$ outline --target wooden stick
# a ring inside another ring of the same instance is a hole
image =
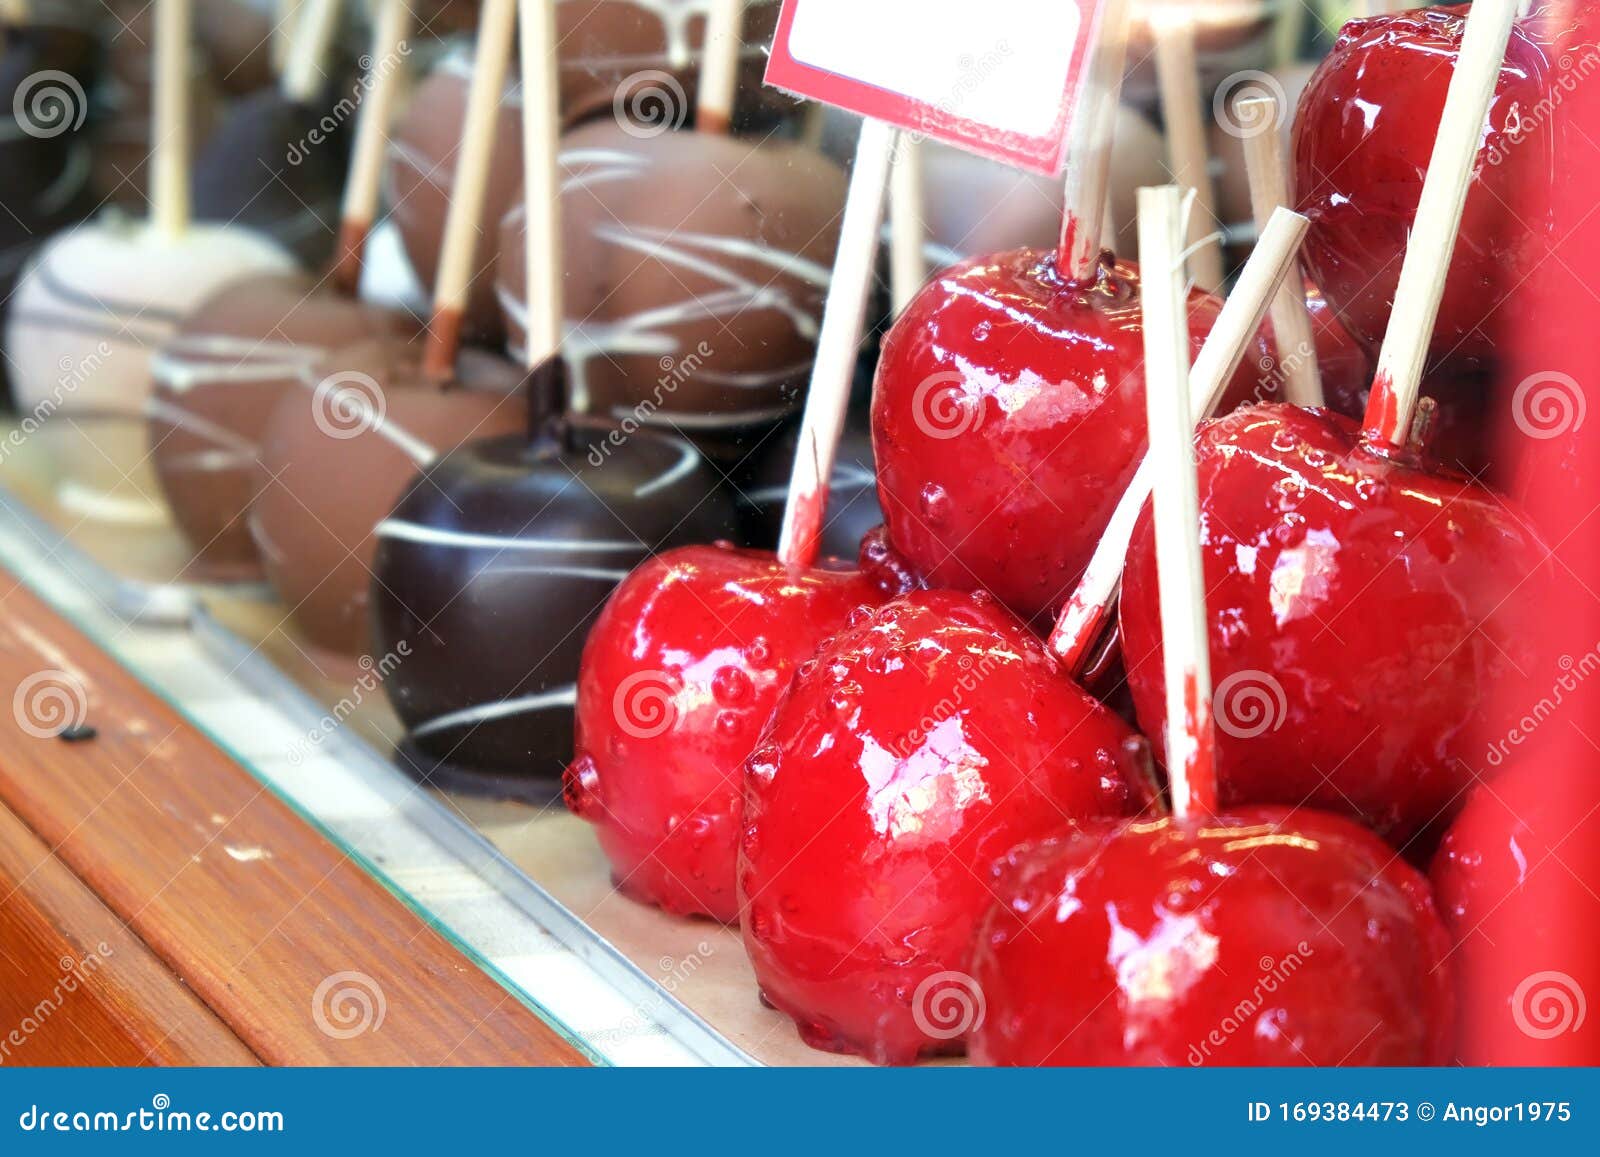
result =
[[[1289,0],[1279,6],[1272,37],[1273,44],[1272,51],[1274,63],[1280,68],[1294,64],[1299,59],[1306,25],[1306,17],[1310,11],[1303,0]]]
[[[778,558],[789,566],[806,567],[814,563],[819,553],[823,521],[834,460],[843,426],[874,273],[895,131],[886,124],[869,118],[863,123],[850,178],[835,262],[825,307],[779,542]]]
[[[735,102],[742,44],[743,0],[712,0],[706,17],[695,126],[698,131],[725,135],[730,128]]]
[[[1203,574],[1198,532],[1199,518],[1189,383],[1189,336],[1185,313],[1186,291],[1183,263],[1183,191],[1175,186],[1138,190],[1138,229],[1143,273],[1142,302],[1149,451],[1154,476],[1153,503],[1167,713],[1166,760],[1171,783],[1174,815],[1180,820],[1215,811],[1216,804],[1213,731],[1210,712],[1211,688]]]
[[[1288,204],[1286,161],[1279,131],[1281,108],[1274,94],[1266,93],[1237,100],[1234,107],[1244,134],[1242,138],[1254,217],[1258,230],[1264,231],[1275,210]],[[1271,320],[1286,401],[1304,407],[1321,407],[1324,399],[1311,319],[1301,277],[1285,278],[1272,303]]]
[[[890,283],[893,313],[898,316],[922,288],[928,273],[925,246],[923,167],[921,161],[921,145],[914,134],[898,131],[890,180],[890,217],[892,228],[890,239]]]
[[[1129,22],[1128,0],[1108,0],[1102,3],[1098,36],[1069,129],[1063,221],[1058,248],[1058,267],[1070,280],[1081,281],[1093,280],[1103,246],[1111,162],[1112,139],[1124,76]]]
[[[382,175],[388,138],[403,80],[406,43],[414,23],[410,0],[381,0],[375,23],[371,51],[372,64],[367,73],[367,88],[359,111],[350,170],[341,208],[341,224],[333,271],[334,284],[341,291],[354,297],[359,286],[364,248],[379,207]]]
[[[340,0],[305,0],[306,5],[297,22],[281,81],[281,90],[288,99],[298,104],[308,104],[314,101],[324,86],[327,79],[323,70],[337,30],[340,7]]]
[[[1224,279],[1222,253],[1214,235],[1218,228],[1214,193],[1208,167],[1209,159],[1200,94],[1193,14],[1187,9],[1157,8],[1152,10],[1149,17],[1154,43],[1158,82],[1171,169],[1178,184],[1194,190],[1198,197],[1190,216],[1188,231],[1188,269],[1198,287],[1214,292],[1221,290]]]
[[[1272,215],[1206,340],[1190,374],[1193,425],[1214,412],[1283,282],[1292,273],[1298,275],[1297,253],[1309,224],[1306,218],[1280,207]],[[1050,638],[1050,647],[1071,674],[1079,675],[1106,626],[1114,605],[1135,523],[1152,489],[1152,462],[1147,453],[1124,492],[1080,582],[1059,617]]]
[[[1369,440],[1397,448],[1406,445],[1415,411],[1422,375],[1449,268],[1490,101],[1498,81],[1511,29],[1516,17],[1516,0],[1478,0],[1469,10],[1462,43],[1415,216],[1365,416],[1363,434]]]
[[[192,41],[192,0],[158,0],[154,48],[155,60],[152,141],[151,218],[155,226],[172,238],[186,232],[190,218],[189,169],[190,152],[189,127],[189,88]]]
[[[480,224],[485,201],[497,118],[511,53],[517,0],[483,0],[463,132],[445,226],[431,318],[423,358],[423,371],[436,382],[451,380],[460,341],[462,317],[468,302]]]
[[[271,34],[270,52],[272,69],[281,78],[287,66],[301,15],[302,0],[278,0],[276,7],[276,18]]]
[[[520,52],[522,69],[526,280],[526,366],[533,370],[559,355],[562,343],[564,314],[559,161],[560,114],[555,0],[520,0]]]

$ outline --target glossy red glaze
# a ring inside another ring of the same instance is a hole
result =
[[[789,570],[768,553],[720,546],[688,547],[664,553],[634,571],[613,594],[586,642],[578,684],[576,756],[565,777],[566,798],[572,811],[594,824],[620,889],[635,898],[678,914],[737,920],[735,880],[743,762],[756,745],[793,671],[856,610],[878,606],[888,597],[856,570]]]
[[[1133,473],[1146,440],[1138,270],[1130,265],[1103,266],[1094,284],[1067,283],[1056,276],[1053,253],[1020,250],[966,262],[936,276],[906,309],[885,339],[874,388],[872,426],[881,501],[893,543],[933,586],[990,590],[1025,619],[1037,620],[1058,610],[1070,594]],[[1190,324],[1196,352],[1214,322],[1221,302],[1197,290],[1190,297]],[[1249,396],[1269,351],[1260,341],[1240,369],[1235,401]]]
[[[1594,930],[1600,923],[1600,781],[1590,767],[1575,763],[1566,777],[1534,762],[1520,762],[1475,790],[1445,838],[1431,870],[1440,911],[1457,944],[1451,958],[1460,991],[1459,1061],[1469,1064],[1520,1065],[1593,1064],[1600,1059],[1600,1021],[1587,1006],[1600,989],[1600,958],[1595,951]],[[1544,702],[1584,718],[1577,704],[1567,702],[1594,671],[1592,651],[1583,665],[1564,668]],[[1515,752],[1511,735],[1493,737],[1486,762],[1498,766],[1507,751]],[[1548,707],[1530,716],[1536,729]],[[1531,736],[1521,730],[1514,735],[1519,744]]]
[[[1314,76],[1301,100],[1293,134],[1295,207],[1312,221],[1303,251],[1309,272],[1327,295],[1347,328],[1375,353],[1383,335],[1464,28],[1467,4],[1350,21]],[[1432,362],[1480,362],[1490,358],[1501,327],[1525,322],[1519,311],[1519,285],[1549,254],[1555,238],[1548,216],[1529,212],[1519,193],[1531,174],[1549,174],[1556,160],[1556,139],[1551,117],[1534,112],[1548,96],[1553,64],[1525,24],[1514,30],[1493,100],[1429,354]]]
[[[745,943],[764,997],[795,1020],[804,1039],[817,1048],[861,1054],[879,1063],[911,1063],[919,1054],[959,1050],[965,1025],[948,1022],[942,973],[965,969],[974,925],[991,900],[990,866],[1018,842],[1053,832],[1072,819],[1129,814],[1146,800],[1122,775],[1121,747],[1134,736],[1129,728],[1066,678],[1035,637],[988,594],[940,590],[909,593],[839,635],[803,667],[778,708],[768,740],[749,758],[739,887]]]
[[[995,1065],[1439,1065],[1451,1060],[1452,990],[1444,960],[1449,942],[1424,878],[1371,834],[1342,818],[1307,810],[1253,808],[1215,818],[1094,824],[1018,852],[976,939],[972,977],[987,1009],[971,1039],[974,1062]]]
[[[1354,422],[1329,413],[1272,405],[1241,410],[1203,426],[1197,440],[1202,549],[1207,595],[1221,806],[1259,803],[1307,804],[1355,816],[1397,841],[1450,817],[1482,756],[1473,725],[1496,729],[1501,708],[1494,695],[1537,667],[1534,624],[1549,575],[1546,551],[1506,502],[1458,477],[1428,472],[1414,462],[1380,456],[1358,443]],[[1159,746],[1165,725],[1154,543],[1148,506],[1135,529],[1124,577],[1119,615],[1130,682],[1141,726]]]

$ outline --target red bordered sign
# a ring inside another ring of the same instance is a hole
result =
[[[922,133],[973,152],[1047,175],[1057,175],[1064,167],[1067,123],[1077,98],[1099,15],[1099,0],[784,0],[766,76],[769,85]]]

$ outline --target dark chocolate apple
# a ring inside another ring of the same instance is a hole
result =
[[[535,377],[539,412],[533,432],[467,443],[439,460],[379,526],[372,587],[374,650],[403,655],[383,685],[408,731],[401,759],[419,778],[510,797],[551,796],[571,755],[578,669],[587,632],[618,582],[651,556],[673,546],[727,536],[733,518],[717,472],[681,437],[564,413],[564,392],[548,383],[558,369]]]

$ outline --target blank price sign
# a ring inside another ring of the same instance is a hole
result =
[[[1096,26],[1099,0],[784,0],[766,76],[766,83],[797,95],[842,107],[1047,176],[1060,173],[1065,160],[1066,130]]]

